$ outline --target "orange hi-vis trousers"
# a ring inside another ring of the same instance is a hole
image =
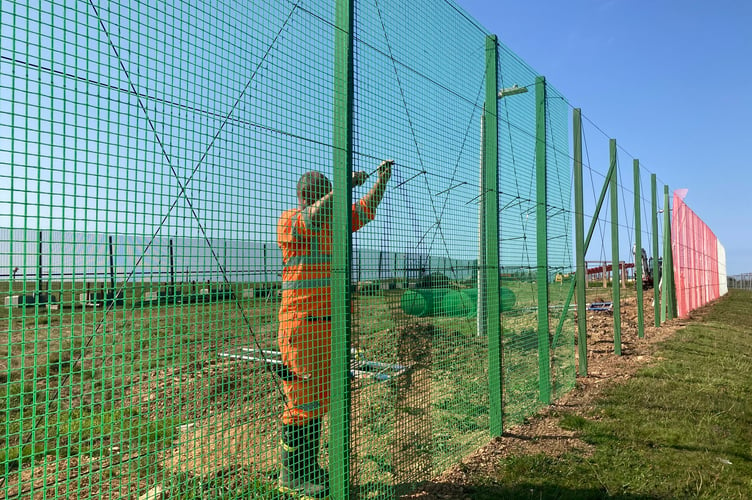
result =
[[[283,362],[295,376],[292,380],[282,380],[285,397],[285,406],[282,418],[283,423],[287,425],[304,425],[314,418],[320,418],[328,412],[330,403],[331,341],[331,318],[296,317],[296,313],[280,314],[280,326],[278,340]]]

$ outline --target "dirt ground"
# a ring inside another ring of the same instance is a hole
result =
[[[679,329],[693,320],[698,313],[686,320],[678,319],[666,322],[662,327],[655,329],[653,311],[651,305],[653,294],[651,289],[644,294],[644,339],[639,339],[637,333],[637,302],[635,297],[621,299],[621,356],[614,355],[613,314],[606,312],[587,312],[588,336],[588,372],[586,377],[578,376],[575,389],[520,425],[506,430],[501,438],[495,438],[471,455],[439,476],[424,484],[419,491],[402,497],[406,499],[432,500],[469,498],[470,478],[494,474],[499,459],[514,455],[530,455],[542,453],[554,457],[576,450],[587,453],[592,450],[592,446],[578,439],[575,432],[560,427],[558,414],[562,411],[577,415],[586,415],[606,386],[628,380],[640,368],[660,359],[654,355],[658,344],[670,337]],[[593,302],[605,302],[611,300],[608,293],[590,295],[589,300]]]

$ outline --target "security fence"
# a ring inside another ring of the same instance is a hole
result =
[[[659,221],[656,174],[649,179],[634,159],[634,184],[626,181],[615,143],[571,106],[563,95],[452,2],[335,1],[87,2],[1,0],[2,45],[0,45],[0,285],[6,307],[0,313],[4,352],[1,404],[3,493],[10,498],[287,498],[280,489],[280,470],[303,469],[293,482],[282,479],[282,491],[310,482],[313,496],[325,496],[315,459],[329,470],[329,493],[334,498],[397,498],[573,388],[576,374],[587,375],[588,315],[597,314],[599,303],[613,315],[614,353],[620,354],[622,292],[637,306],[639,336],[652,315],[659,327],[661,296],[652,309],[648,290],[660,272],[661,255],[670,256],[670,223]],[[288,436],[312,422],[323,424],[318,438]],[[610,302],[591,293],[593,283],[608,288]],[[309,441],[317,441],[307,456],[298,455]]]
[[[728,288],[741,289],[748,290],[752,290],[752,273],[743,273],[738,275],[728,276]]]

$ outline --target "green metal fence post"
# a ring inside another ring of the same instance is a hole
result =
[[[354,0],[338,0],[336,6],[335,50],[334,65],[333,171],[334,191],[333,214],[333,246],[331,283],[332,305],[332,338],[330,440],[329,454],[331,479],[330,484],[332,499],[343,500],[349,497],[350,401],[349,362],[351,323],[350,291],[352,250],[351,219],[351,186],[352,166],[354,73],[353,68],[353,14]]]
[[[642,284],[643,280],[642,246],[641,229],[641,211],[640,168],[638,159],[634,159],[633,163],[634,173],[634,188],[635,232],[635,281],[637,300],[638,338],[644,338],[644,331],[643,288]]]
[[[540,400],[547,405],[550,401],[551,394],[550,375],[550,350],[548,306],[549,291],[548,286],[547,204],[546,187],[546,86],[545,77],[537,77],[535,85],[536,89],[536,146],[535,150],[536,164],[536,185],[537,265],[538,339]]]
[[[615,176],[615,162],[609,169],[606,175],[601,192],[597,201],[596,206],[589,229],[584,241],[584,245],[583,256],[589,248],[605,198],[609,191],[610,183],[613,176]],[[563,310],[567,311],[575,292],[576,279],[571,284],[565,300]],[[563,327],[565,316],[562,314],[556,328],[553,341],[551,345],[556,346],[558,339]]]
[[[616,139],[610,139],[609,143],[610,147],[610,163],[613,173],[610,182],[611,218],[612,268],[612,299],[613,311],[614,351],[616,355],[621,355],[621,334],[620,301],[620,277],[619,244],[618,209],[617,156]]]
[[[653,268],[653,290],[654,300],[653,304],[654,314],[654,327],[660,327],[660,294],[658,288],[659,271],[660,272],[658,259],[659,251],[658,215],[657,192],[657,181],[656,174],[651,174],[651,209],[652,231],[652,246]]]
[[[486,153],[486,105],[484,104],[481,117],[481,125],[480,129],[481,139],[481,153],[479,179],[478,230],[478,246],[477,265],[478,269],[477,278],[478,298],[477,307],[476,322],[477,336],[482,337],[487,337],[487,322],[488,318],[487,307],[488,294],[487,294],[486,257],[487,248],[486,241],[486,192],[487,188],[486,183],[485,157]],[[489,59],[487,54],[486,66],[488,69]]]
[[[661,322],[665,322],[667,318],[667,306],[669,302],[668,290],[670,289],[669,284],[670,279],[669,274],[671,271],[668,254],[670,250],[670,240],[669,225],[670,221],[669,198],[669,189],[668,185],[664,185],[663,226],[663,248],[662,271],[662,285],[661,294],[662,298],[661,305]]]
[[[498,46],[496,35],[486,37],[486,93],[484,111],[483,150],[482,167],[484,171],[482,188],[485,218],[484,225],[485,238],[482,243],[485,247],[485,279],[487,293],[478,299],[486,301],[487,317],[486,321],[489,350],[489,378],[490,432],[492,436],[501,436],[503,428],[502,393],[502,359],[500,313],[499,241],[498,174],[498,93],[497,74]]]
[[[573,137],[574,171],[575,225],[577,311],[578,346],[579,376],[587,376],[587,329],[586,306],[586,281],[584,227],[584,206],[582,168],[582,134],[581,109],[575,108],[573,112]]]

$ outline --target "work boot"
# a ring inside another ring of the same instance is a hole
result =
[[[307,425],[307,429],[303,432],[309,437],[304,442],[304,449],[303,454],[305,463],[309,464],[313,474],[313,481],[318,484],[324,484],[328,490],[329,484],[329,473],[318,464],[318,457],[320,448],[322,424],[321,419],[312,419]]]
[[[308,424],[304,426],[288,425],[283,426],[283,434],[281,444],[281,469],[278,488],[280,492],[294,495],[304,500],[318,500],[328,498],[329,491],[328,482],[324,476],[325,472],[319,468],[317,463],[318,447],[313,451],[312,439],[316,437],[314,427],[320,429],[318,425]]]

